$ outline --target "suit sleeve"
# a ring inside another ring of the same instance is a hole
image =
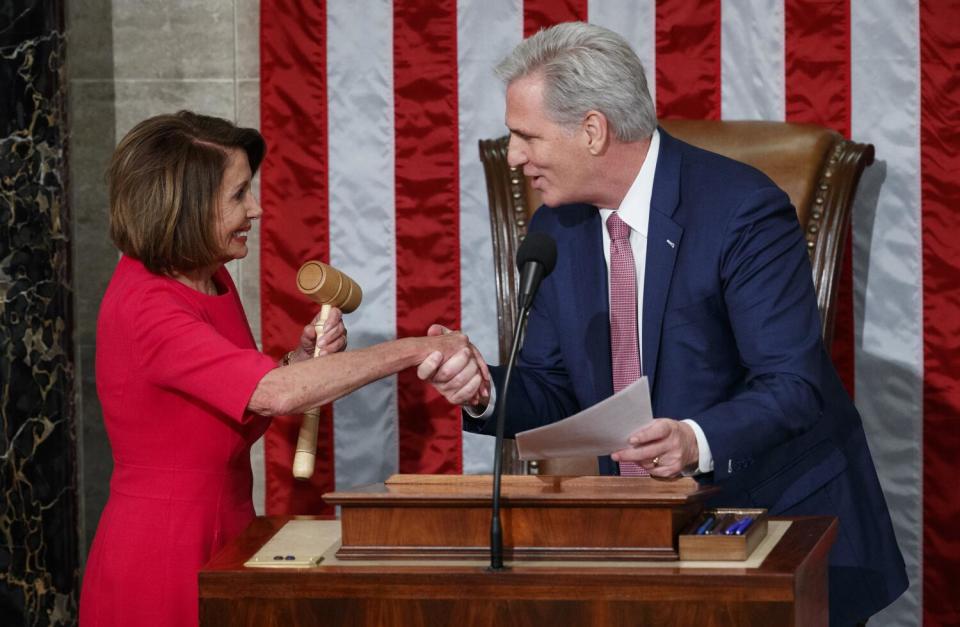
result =
[[[742,367],[746,372],[744,385],[724,401],[713,406],[695,418],[707,437],[715,462],[715,479],[720,480],[729,474],[750,465],[755,457],[813,427],[822,414],[820,390],[821,371],[821,327],[811,277],[811,268],[794,208],[780,189],[768,187],[750,194],[728,221],[725,229],[720,261],[720,276],[722,292]]]
[[[564,363],[561,344],[554,317],[559,310],[557,275],[543,281],[536,296],[527,322],[523,346],[514,368],[507,396],[505,435],[512,438],[516,433],[554,422],[577,412],[580,408],[573,392],[569,374]],[[491,435],[495,433],[495,415],[485,421],[465,417],[464,425],[467,430]],[[490,367],[491,375],[499,397],[502,392],[506,366]],[[531,224],[530,231],[545,231],[543,221],[538,210]]]

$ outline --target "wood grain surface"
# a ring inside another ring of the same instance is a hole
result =
[[[827,555],[836,533],[836,522],[830,517],[798,518],[759,568],[686,568],[665,563],[662,567],[630,568],[563,567],[555,568],[515,566],[505,571],[491,572],[481,567],[450,566],[438,561],[430,565],[322,566],[310,569],[276,570],[243,568],[244,564],[290,517],[258,518],[242,536],[219,552],[199,574],[201,622],[205,627],[217,625],[297,626],[301,625],[474,626],[514,625],[634,625],[759,626],[827,626]]]

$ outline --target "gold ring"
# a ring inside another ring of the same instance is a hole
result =
[[[657,468],[660,464],[660,456],[656,456],[652,461],[652,465]]]

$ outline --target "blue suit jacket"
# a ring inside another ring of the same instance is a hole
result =
[[[642,319],[642,366],[651,383],[652,408],[656,417],[694,418],[704,431],[714,457],[715,471],[697,478],[723,489],[713,500],[716,505],[766,507],[774,515],[835,515],[841,529],[831,554],[831,623],[841,625],[862,620],[893,601],[907,586],[905,572],[858,413],[841,384],[823,345],[808,256],[795,211],[784,192],[758,170],[678,141],[661,130],[661,147],[653,188],[648,233]],[[507,435],[561,419],[612,395],[612,381],[607,273],[602,249],[601,218],[593,205],[571,205],[538,209],[529,229],[549,233],[558,243],[556,270],[542,283],[528,321],[525,342],[509,389]],[[494,424],[466,420],[466,428],[492,434]],[[617,466],[608,457],[600,459],[602,472],[615,475]],[[504,373],[492,368],[497,386]]]

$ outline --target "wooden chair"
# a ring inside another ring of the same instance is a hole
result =
[[[836,290],[856,189],[863,171],[874,159],[874,146],[846,140],[836,132],[814,125],[759,121],[660,120],[661,127],[678,139],[751,165],[763,171],[789,195],[804,231],[810,257],[825,343],[829,345],[833,337],[836,303]],[[517,289],[518,275],[515,263],[516,250],[525,235],[530,218],[540,204],[539,193],[532,189],[523,174],[506,163],[508,136],[478,142],[485,172],[491,220],[498,305],[498,324],[501,360],[506,360],[517,314]],[[516,459],[515,452],[511,452],[514,461],[503,466],[509,472],[527,471],[536,474],[597,474],[596,460],[548,460],[530,463],[525,469]]]

